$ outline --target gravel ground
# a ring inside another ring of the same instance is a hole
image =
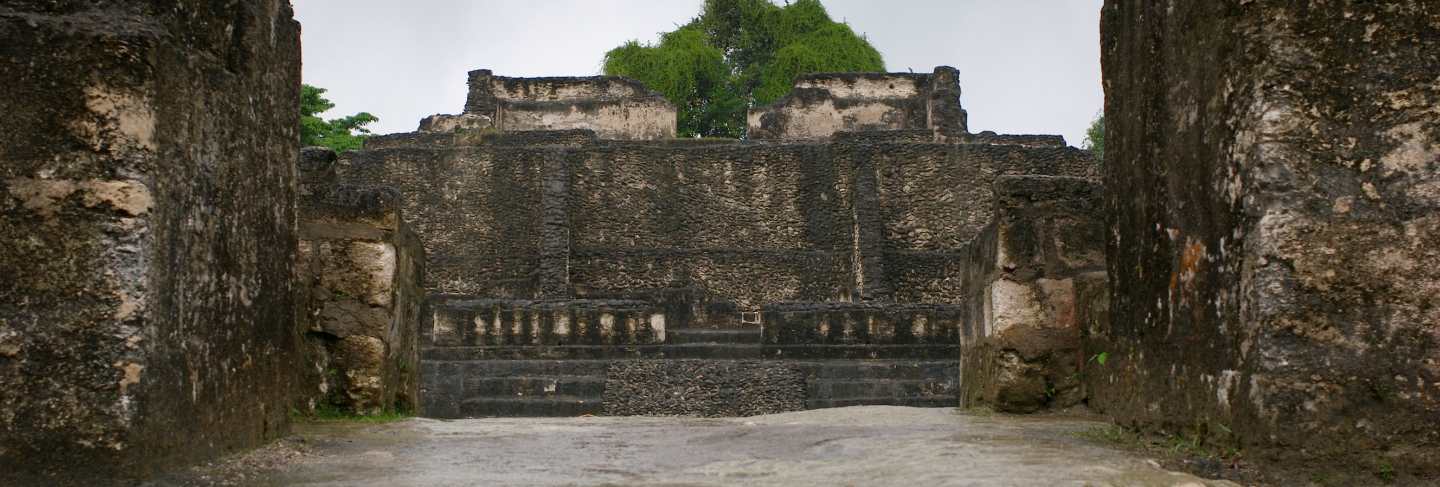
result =
[[[965,413],[951,409],[871,406],[815,410],[742,418],[713,419],[642,417],[523,418],[440,421],[416,419],[387,424],[337,423],[300,423],[293,438],[270,447],[159,485],[317,486],[562,486],[579,485],[670,486],[771,485],[782,486],[1184,486],[1188,487],[1237,485],[1164,470],[1154,461],[1080,439],[1078,434],[1105,424],[1082,418],[1051,416],[1022,417]],[[284,459],[273,464],[244,460],[251,457]]]

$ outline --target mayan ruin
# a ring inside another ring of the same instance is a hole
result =
[[[1098,29],[1104,93],[1103,157],[1060,135],[999,133],[971,123],[965,73],[949,65],[898,72],[801,72],[774,101],[747,103],[716,125],[742,137],[693,132],[701,110],[628,76],[521,77],[482,65],[468,71],[463,106],[418,120],[413,131],[367,135],[354,151],[302,145],[301,25],[289,0],[10,0],[0,9],[0,261],[0,485],[1010,485],[1225,486],[1440,485],[1440,134],[1440,5],[1432,1],[1103,1]]]

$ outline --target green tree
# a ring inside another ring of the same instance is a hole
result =
[[[301,108],[301,146],[321,146],[328,147],[336,151],[358,150],[362,147],[364,138],[371,133],[365,126],[380,119],[367,112],[361,112],[350,116],[327,120],[320,117],[322,113],[334,108],[334,104],[324,97],[325,89],[302,84]]]
[[[1105,128],[1103,114],[1093,120],[1091,126],[1087,129],[1085,139],[1083,143],[1083,148],[1091,151],[1094,155],[1097,161],[1103,163],[1104,144]]]
[[[659,42],[647,45],[632,40],[605,54],[604,73],[636,79],[666,96],[678,108],[678,131],[681,136],[743,137],[747,107],[771,103],[788,93],[796,76],[816,72],[884,71],[884,62],[877,50],[845,24],[832,21],[819,0],[797,0],[782,7],[767,0],[706,0],[700,16],[673,31],[661,34]]]

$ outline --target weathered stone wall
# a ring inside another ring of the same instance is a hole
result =
[[[422,121],[420,130],[428,132],[448,132],[458,129],[477,129],[490,128],[502,131],[524,131],[588,129],[605,139],[654,140],[674,138],[677,126],[676,109],[668,100],[634,80],[611,76],[577,77],[516,78],[495,76],[488,70],[475,70],[468,75],[470,90],[464,114],[457,116],[437,115]]]
[[[1093,405],[1123,423],[1206,434],[1250,447],[1256,455],[1309,460],[1305,465],[1425,475],[1440,471],[1440,324],[1435,298],[1440,285],[1440,175],[1440,4],[1422,0],[1379,2],[1155,2],[1110,0],[1103,9],[1102,48],[1107,98],[1107,207],[1113,231],[1109,237],[1110,317],[1090,330],[1091,349],[1110,352],[1109,364],[1089,374]]]
[[[831,162],[823,146],[759,146],[739,144],[670,145],[612,143],[579,152],[571,165],[570,232],[574,256],[570,267],[572,283],[581,295],[618,293],[636,289],[695,288],[732,302],[746,311],[757,311],[761,303],[792,300],[840,300],[847,296],[853,283],[849,267],[850,230],[844,170]]]
[[[719,417],[739,417],[805,410],[806,390],[806,375],[801,368],[791,363],[772,361],[651,360],[631,360],[611,362],[607,371],[602,404],[605,414],[615,416],[649,415]]]
[[[988,406],[1004,412],[1031,412],[1046,408],[1061,408],[1076,405],[1086,396],[1081,384],[1081,370],[1086,361],[1081,344],[1082,313],[1078,309],[1081,298],[1105,289],[1104,221],[1100,212],[1102,192],[1096,181],[1081,178],[1046,176],[1004,176],[995,181],[995,219],[967,248],[967,263],[956,278],[961,280],[966,298],[961,346],[961,403],[965,406]]]
[[[752,139],[773,139],[796,140],[830,138],[835,132],[852,131],[923,129],[939,132],[962,133],[966,131],[966,115],[960,104],[960,90],[957,70],[942,65],[931,74],[897,73],[827,73],[806,75],[797,78],[790,94],[767,106],[751,108],[747,116],[748,137]]]
[[[193,0],[140,1],[22,1],[0,4],[0,113],[0,281],[0,485],[120,484],[173,465],[251,446],[284,434],[299,344],[293,325],[294,200],[299,91],[299,29],[288,1],[213,2]]]
[[[400,191],[401,207],[415,233],[424,241],[427,259],[426,288],[434,291],[498,297],[534,297],[538,294],[541,241],[541,166],[544,150],[493,146],[435,148],[420,146],[409,148],[380,149],[345,153],[338,164],[342,183],[366,186],[392,186]]]
[[[429,289],[440,292],[509,299],[584,297],[602,299],[649,299],[658,292],[690,302],[689,311],[675,311],[675,326],[734,321],[739,312],[758,312],[764,303],[795,301],[815,302],[888,299],[904,302],[959,303],[964,297],[954,273],[965,263],[962,247],[993,217],[991,181],[1004,174],[1050,174],[1093,177],[1096,169],[1087,152],[1069,148],[963,144],[836,141],[824,144],[600,141],[569,136],[570,132],[532,132],[474,137],[453,133],[437,139],[398,135],[375,141],[382,148],[344,155],[340,165],[341,179],[356,183],[394,185],[400,189],[405,210],[428,249]]]
[[[942,67],[932,75],[824,75],[800,79],[800,91],[823,97],[837,123],[793,119],[793,130],[819,129],[823,135],[772,135],[783,140],[622,140],[585,130],[547,130],[538,124],[518,131],[503,127],[506,106],[534,108],[631,99],[647,91],[630,81],[605,78],[496,79],[486,71],[473,72],[466,115],[430,117],[420,133],[375,137],[339,163],[340,179],[351,183],[395,185],[427,248],[431,296],[422,338],[424,414],[436,417],[607,414],[748,414],[792,408],[871,404],[951,406],[958,401],[960,344],[971,298],[966,279],[978,264],[966,246],[998,216],[994,181],[1008,175],[1057,175],[1083,183],[1099,176],[1089,152],[1065,147],[1062,137],[966,133],[956,71]],[[1043,220],[1006,227],[1068,231],[1077,225]],[[765,359],[752,367],[675,360],[694,359]],[[1078,329],[1070,325],[1070,349],[1052,354],[1078,354]],[[1045,274],[1069,285],[1074,268]]]
[[[884,143],[861,147],[855,154],[857,168],[872,168],[875,180],[877,220],[862,226],[862,256],[869,257],[863,269],[868,297],[885,297],[901,302],[930,303],[958,303],[966,299],[959,277],[970,264],[963,248],[997,217],[993,181],[1007,175],[1050,175],[1089,178],[1099,177],[1097,167],[1087,152],[1061,147],[1035,147],[982,144],[906,144]],[[864,246],[867,228],[884,228],[874,248]],[[861,171],[859,181],[870,172]]]
[[[335,152],[307,147],[301,160],[302,192],[298,213],[300,238],[297,259],[297,326],[304,335],[308,358],[299,401],[304,410],[328,409],[363,415],[393,411],[410,412],[417,411],[419,363],[417,338],[423,294],[421,283],[424,261],[424,248],[401,216],[398,192],[390,188],[370,188],[333,185]]]

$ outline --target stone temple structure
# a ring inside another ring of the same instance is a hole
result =
[[[1431,1],[1105,2],[1102,27],[1108,149],[1104,163],[1054,137],[970,132],[956,72],[812,74],[799,78],[791,96],[750,111],[747,140],[676,139],[674,107],[635,81],[616,78],[509,78],[475,70],[462,114],[429,116],[414,133],[372,137],[363,150],[341,154],[298,147],[299,31],[288,1],[114,0],[17,0],[0,7],[0,305],[0,485],[130,485],[169,469],[256,446],[287,433],[291,411],[410,412],[437,418],[597,414],[743,415],[844,405],[983,406],[1010,413],[1083,404],[1125,425],[1242,449],[1248,458],[1413,481],[1440,480],[1440,278],[1433,263],[1440,255],[1440,8]]]
[[[751,112],[751,141],[675,140],[673,106],[642,86],[619,77],[504,79],[484,70],[472,72],[465,113],[427,117],[419,132],[373,137],[362,151],[340,155],[331,177],[339,184],[398,189],[397,207],[424,246],[426,306],[420,330],[421,414],[436,417],[511,415],[654,414],[732,415],[862,404],[955,406],[961,399],[1022,411],[1078,403],[1080,354],[1075,295],[1104,283],[1097,166],[1087,152],[1065,146],[1060,137],[968,133],[955,69],[943,67],[932,73],[816,74],[799,79],[793,95]],[[961,347],[1006,364],[961,377]]]

